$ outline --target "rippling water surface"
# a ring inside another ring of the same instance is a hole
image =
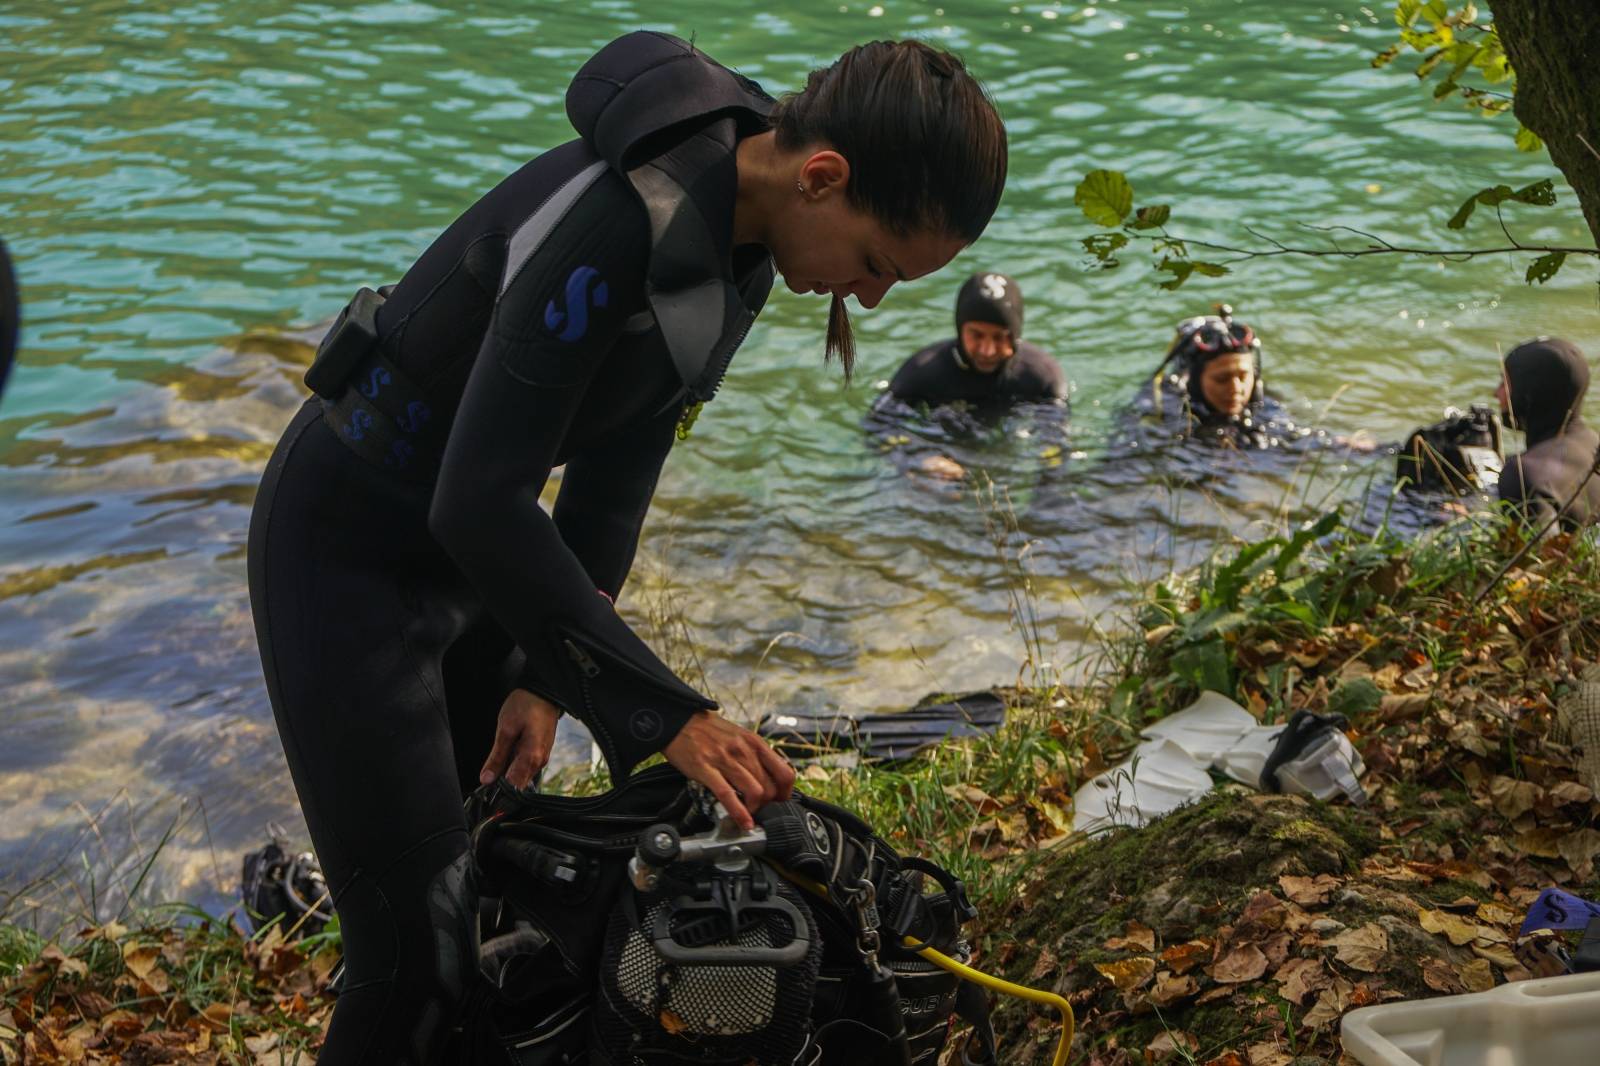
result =
[[[1173,202],[1177,233],[1257,245],[1244,226],[1303,244],[1321,239],[1305,225],[1354,225],[1412,243],[1450,244],[1442,219],[1473,189],[1553,175],[1548,158],[1514,153],[1508,125],[1429,103],[1410,76],[1367,66],[1393,29],[1380,9],[1322,0],[1125,0],[1089,7],[981,2],[752,5],[688,0],[672,22],[645,4],[67,2],[10,1],[0,14],[0,231],[14,248],[26,304],[23,358],[0,413],[0,874],[14,884],[84,850],[103,867],[157,836],[181,801],[192,811],[158,867],[160,892],[208,898],[269,818],[299,826],[257,664],[245,589],[244,534],[258,472],[302,394],[299,379],[317,331],[358,285],[390,281],[473,199],[536,152],[570,137],[560,102],[568,77],[597,46],[634,27],[668,28],[779,91],[856,41],[911,33],[960,51],[995,94],[1012,134],[1011,178],[1001,211],[981,242],[940,275],[898,288],[878,311],[856,314],[863,372],[850,390],[819,365],[824,303],[777,291],[717,399],[666,467],[625,611],[639,621],[669,587],[715,690],[737,711],[830,704],[854,711],[896,708],[932,689],[979,687],[1015,678],[1023,647],[1009,623],[1008,584],[971,491],[902,474],[861,422],[876,387],[910,351],[949,332],[954,289],[970,269],[1004,269],[1027,293],[1027,335],[1060,358],[1074,384],[1069,458],[1048,470],[1025,416],[947,447],[1007,488],[1027,536],[1044,636],[1069,663],[1135,583],[1202,555],[1219,540],[1351,495],[1384,460],[1224,460],[1196,473],[1155,458],[1107,463],[1103,442],[1122,406],[1158,359],[1175,320],[1225,298],[1266,337],[1268,379],[1306,419],[1387,439],[1492,390],[1497,352],[1536,332],[1567,334],[1593,349],[1594,281],[1576,266],[1542,289],[1522,284],[1526,256],[1455,262],[1273,258],[1165,293],[1133,250],[1116,274],[1086,272],[1078,239],[1092,231],[1071,200],[1078,177],[1096,166],[1127,170],[1143,202]],[[1512,217],[1525,240],[1588,240],[1565,187],[1562,208]],[[1495,241],[1485,218],[1464,239]]]

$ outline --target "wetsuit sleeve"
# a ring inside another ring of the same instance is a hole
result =
[[[1562,501],[1555,500],[1551,495],[1537,490],[1528,483],[1527,472],[1524,468],[1525,455],[1516,455],[1507,462],[1498,483],[1498,495],[1503,504],[1523,522],[1533,530],[1543,529],[1557,514],[1557,509]]]
[[[615,601],[630,571],[642,525],[655,490],[660,469],[674,439],[680,408],[676,403],[639,428],[636,433],[620,434],[572,459],[566,466],[552,516],[564,542],[570,545],[596,587]]]
[[[640,308],[649,235],[642,209],[610,174],[585,194],[531,255],[518,256],[513,238],[499,297],[450,433],[430,514],[431,530],[527,657],[525,676],[534,690],[585,721],[617,777],[668,743],[696,711],[716,705],[674,676],[618,616],[538,500],[578,409],[630,311]],[[629,523],[641,505],[638,486],[607,503],[594,499],[591,515],[614,505]],[[641,463],[658,467],[668,445],[657,437],[639,441]],[[587,481],[585,457],[574,457],[580,481]]]

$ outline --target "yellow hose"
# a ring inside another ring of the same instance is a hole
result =
[[[905,947],[935,965],[981,986],[1008,995],[1055,1008],[1062,1019],[1062,1030],[1051,1066],[1066,1066],[1075,1030],[1075,1019],[1069,1001],[1057,994],[1016,984],[980,971],[927,946],[919,947],[920,942],[911,937],[905,937],[902,943]],[[769,861],[784,877],[824,900],[830,900],[830,895],[826,886]]]
[[[918,948],[915,938],[906,937],[903,945],[930,962],[975,983],[1001,993],[1055,1008],[1061,1016],[1062,1030],[1051,1066],[1066,1066],[1075,1029],[1074,1014],[1068,1001],[1057,994],[1016,984],[983,972],[945,955],[930,947]]]

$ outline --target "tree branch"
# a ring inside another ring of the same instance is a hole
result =
[[[1410,255],[1463,261],[1479,256],[1510,253],[1559,253],[1600,257],[1600,247],[1564,246],[1526,244],[1517,240],[1507,231],[1508,246],[1465,248],[1432,248],[1398,245],[1380,236],[1348,226],[1307,226],[1307,228],[1327,233],[1342,231],[1361,237],[1372,243],[1360,248],[1343,247],[1330,237],[1331,248],[1297,247],[1245,226],[1248,233],[1271,246],[1267,248],[1247,248],[1172,235],[1164,227],[1157,233],[1129,231],[1129,236],[1137,239],[1174,241],[1192,247],[1225,253],[1233,257],[1218,264],[1222,265],[1254,259],[1293,255],[1315,257],[1355,258],[1376,255]]]

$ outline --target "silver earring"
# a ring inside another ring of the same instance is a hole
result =
[[[797,191],[803,195],[804,195],[806,191],[802,181],[797,179],[796,184]]]

